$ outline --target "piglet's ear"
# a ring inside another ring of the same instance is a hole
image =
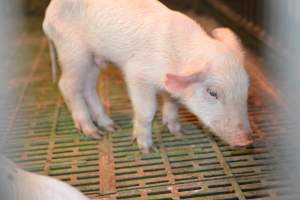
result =
[[[172,92],[179,92],[186,88],[191,84],[194,82],[198,81],[197,80],[196,76],[183,76],[172,74],[167,74],[166,79],[166,80],[165,84],[168,90]]]
[[[181,71],[175,74],[171,73],[166,74],[165,85],[166,89],[170,92],[175,93],[173,94],[180,92],[191,85],[192,84],[196,82],[199,82],[204,80],[209,69],[208,64],[208,63],[205,59],[201,59],[191,63],[190,65],[186,67],[182,67]]]
[[[217,40],[224,43],[230,48],[234,51],[241,61],[245,60],[244,59],[244,54],[240,39],[238,37],[231,29],[227,28],[217,28],[212,31],[212,36]]]

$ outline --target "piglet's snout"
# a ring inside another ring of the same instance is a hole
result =
[[[234,148],[241,148],[246,147],[254,143],[253,136],[252,138],[252,133],[250,132],[241,132],[239,133],[234,135],[231,141],[230,140],[230,145]]]

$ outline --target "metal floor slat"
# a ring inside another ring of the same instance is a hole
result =
[[[91,140],[77,133],[69,113],[61,98],[56,85],[52,85],[48,52],[43,46],[44,38],[39,36],[39,41],[33,40],[38,34],[34,34],[28,43],[35,47],[36,57],[32,59],[34,68],[28,79],[28,84],[25,89],[23,98],[16,112],[8,138],[11,148],[7,150],[7,154],[24,168],[34,172],[52,176],[72,184],[93,199],[215,199],[223,200],[248,199],[274,199],[293,198],[283,177],[276,178],[271,174],[277,170],[274,164],[274,159],[264,142],[244,150],[233,150],[217,138],[211,135],[206,128],[198,125],[196,118],[183,108],[180,109],[180,118],[187,132],[181,140],[162,128],[160,111],[158,112],[154,123],[153,138],[158,151],[147,155],[142,155],[135,144],[131,142],[132,122],[132,110],[120,72],[113,68],[106,70],[101,77],[101,96],[107,109],[115,122],[123,129],[99,141]],[[270,103],[260,96],[263,89],[258,82],[254,82],[250,91],[249,108],[251,122],[255,132],[268,138],[277,137],[284,131],[281,125],[282,121],[276,114]],[[36,42],[42,50],[41,54],[36,47]]]

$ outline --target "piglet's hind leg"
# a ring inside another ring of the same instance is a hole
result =
[[[82,50],[83,48],[79,46],[76,47],[72,46],[70,48],[66,45],[59,48],[57,48],[62,66],[62,76],[59,82],[59,87],[71,113],[76,127],[79,131],[92,138],[96,139],[100,139],[103,134],[94,124],[91,117],[88,107],[85,101],[84,94],[84,89],[85,83],[88,77],[88,73],[93,66],[93,62],[90,55]]]
[[[107,132],[115,132],[116,130],[116,126],[109,116],[107,114],[105,111],[104,107],[97,93],[97,87],[98,79],[100,74],[101,66],[102,68],[105,64],[104,62],[100,62],[99,58],[97,64],[94,64],[94,65],[88,73],[87,79],[85,83],[84,96],[91,114],[91,116],[94,122],[99,128],[103,129]]]

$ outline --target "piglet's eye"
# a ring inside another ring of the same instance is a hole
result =
[[[211,96],[217,99],[218,99],[218,95],[216,91],[210,88],[207,88],[207,93]]]

